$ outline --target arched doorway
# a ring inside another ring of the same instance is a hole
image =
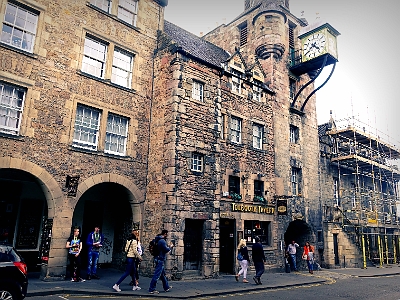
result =
[[[123,260],[123,256],[122,251],[127,237],[131,230],[132,222],[140,222],[140,220],[134,220],[133,215],[138,216],[138,213],[133,214],[133,208],[130,201],[132,197],[129,190],[117,183],[111,182],[103,182],[95,185],[84,192],[79,199],[75,207],[72,223],[72,227],[80,227],[84,243],[82,259],[82,266],[87,266],[87,253],[86,240],[89,233],[93,230],[96,225],[99,225],[105,238],[100,254],[99,263],[99,267],[120,267]],[[134,209],[140,209],[136,206]],[[84,272],[87,269],[83,268]]]
[[[0,241],[11,244],[22,254],[30,272],[40,271],[41,259],[40,251],[41,249],[41,237],[43,222],[47,219],[48,211],[47,201],[40,182],[37,177],[27,172],[18,169],[4,168],[0,170],[0,204]]]
[[[313,240],[313,233],[311,228],[305,221],[301,220],[293,220],[289,225],[284,235],[284,239],[285,243],[286,246],[292,242],[293,240],[300,245],[299,246],[297,253],[296,251],[297,259],[297,263],[301,262],[301,258],[303,250],[303,246],[304,246],[306,241],[308,241],[312,242]]]

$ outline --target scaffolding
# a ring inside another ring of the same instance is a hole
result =
[[[325,198],[325,207],[334,208],[339,217],[335,218],[336,221],[340,220],[343,229],[354,241],[359,247],[363,254],[365,267],[367,259],[375,265],[399,263],[400,247],[399,229],[400,221],[399,182],[400,177],[399,164],[400,152],[396,144],[391,141],[389,137],[373,129],[367,124],[352,118],[336,121],[332,120],[325,133],[330,141],[330,168],[335,172],[333,197]]]

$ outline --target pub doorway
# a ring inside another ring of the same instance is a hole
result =
[[[235,257],[236,253],[235,246],[235,219],[220,219],[220,273],[235,274]]]
[[[202,257],[203,241],[204,233],[203,235],[204,220],[187,219],[185,220],[184,243],[184,270],[197,270],[197,271],[201,270]]]

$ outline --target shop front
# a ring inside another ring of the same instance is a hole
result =
[[[240,239],[245,239],[251,256],[252,245],[255,243],[255,237],[258,236],[265,251],[268,252],[274,252],[273,237],[277,234],[274,230],[274,218],[276,210],[274,206],[260,205],[237,203],[231,203],[229,211],[221,212],[220,215],[220,244],[220,272],[224,273],[235,274],[237,273],[237,259],[236,261],[237,247]]]

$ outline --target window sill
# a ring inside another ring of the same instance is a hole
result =
[[[38,59],[39,56],[36,54],[25,51],[11,46],[3,43],[0,43],[0,46],[9,50],[16,52],[16,53],[24,55],[34,59]]]
[[[202,176],[203,174],[203,172],[202,172],[191,170],[192,174],[196,176]]]
[[[25,137],[20,135],[15,135],[2,132],[0,132],[0,138],[6,138],[18,141],[25,141]]]
[[[133,161],[132,157],[126,156],[121,156],[103,152],[99,151],[93,151],[86,149],[75,147],[71,145],[70,145],[68,149],[68,150],[76,152],[78,152],[91,155],[106,157],[112,158],[120,160],[129,161]]]
[[[124,21],[120,19],[115,15],[109,13],[105,11],[90,3],[87,3],[87,6],[97,11],[98,12],[103,14],[107,16],[120,23],[121,23],[138,32],[140,32],[140,29],[137,27]]]
[[[130,93],[136,93],[136,90],[121,86],[111,82],[109,79],[103,79],[92,75],[81,71],[77,69],[77,73],[82,76],[95,80],[116,88],[126,91]]]

